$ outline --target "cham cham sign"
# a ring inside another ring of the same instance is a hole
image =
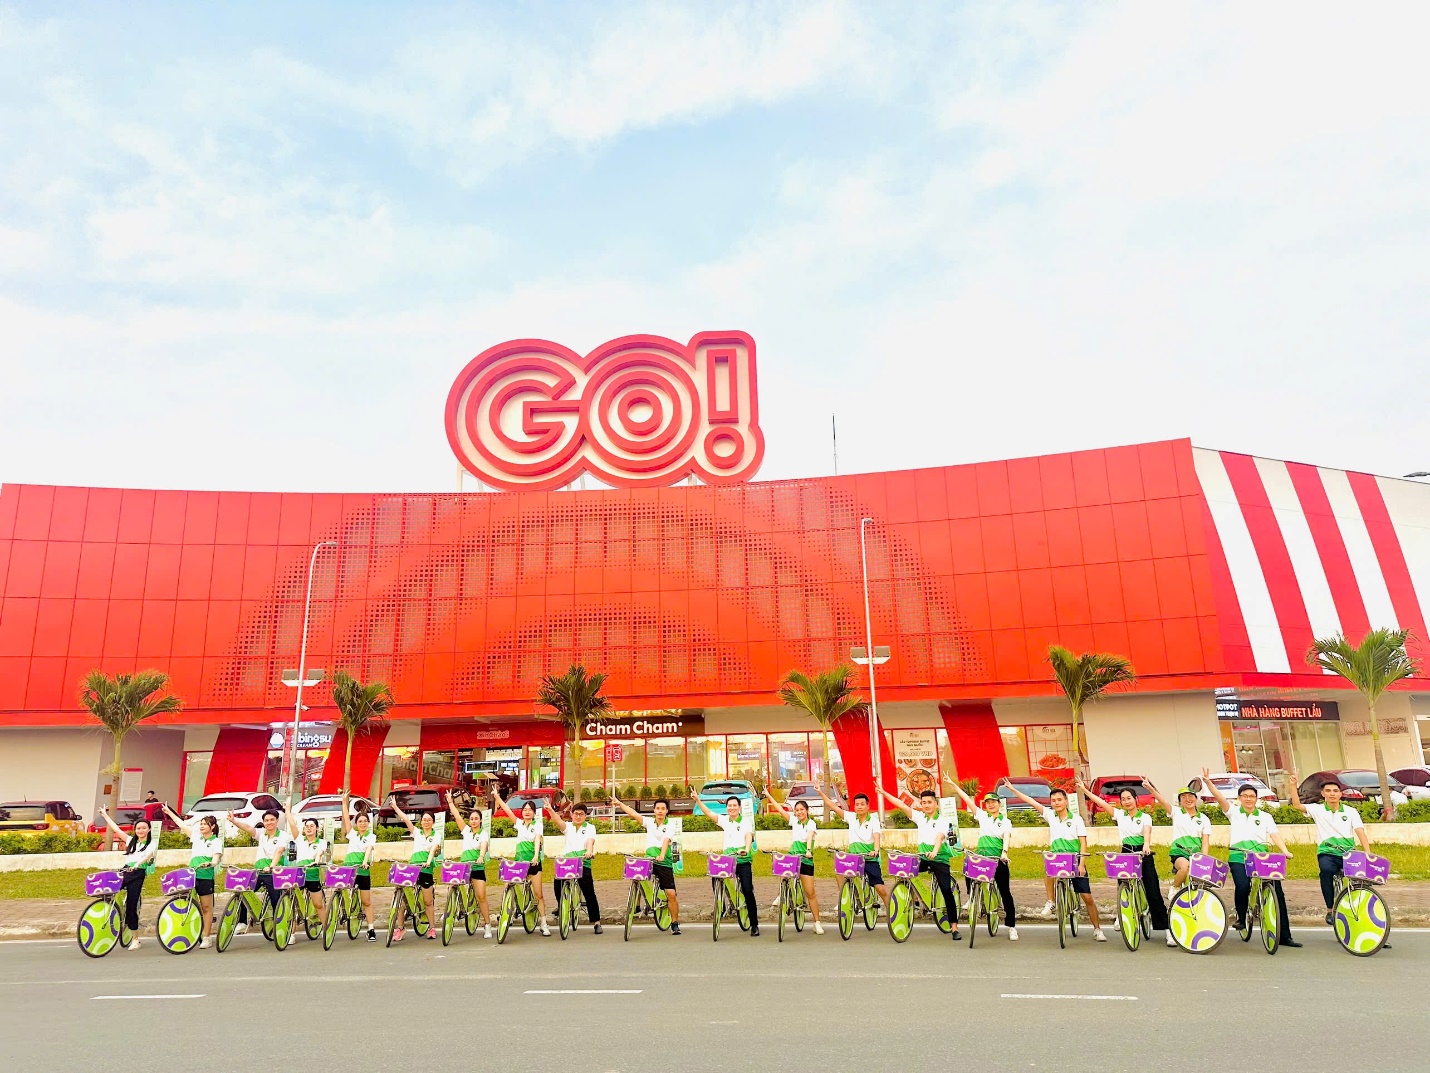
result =
[[[511,340],[485,350],[465,367],[448,393],[445,428],[454,453],[467,471],[495,487],[511,491],[559,489],[587,472],[613,487],[670,486],[692,474],[707,484],[733,484],[750,480],[763,460],[764,442],[758,419],[755,343],[743,332],[703,332],[684,345],[660,336],[626,336],[606,343],[584,356],[554,342],[534,339]]]

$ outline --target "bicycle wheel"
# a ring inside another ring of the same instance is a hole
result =
[[[655,889],[652,896],[652,915],[658,930],[664,932],[670,929],[672,921],[669,907],[668,898],[663,890]]]
[[[888,930],[894,941],[901,943],[907,940],[912,930],[913,918],[913,894],[906,879],[899,879],[890,894],[888,921]]]
[[[1001,895],[995,886],[990,883],[985,885],[985,895],[987,907],[987,915],[986,926],[990,937],[995,937],[1002,922],[1003,910]]]
[[[329,904],[326,921],[320,921],[322,944],[325,951],[331,950],[339,930],[339,910],[335,904]]]
[[[1128,950],[1134,952],[1139,948],[1142,938],[1141,923],[1137,907],[1137,884],[1130,880],[1121,880],[1118,884],[1118,930]]]
[[[1225,938],[1228,922],[1224,903],[1212,890],[1189,886],[1178,890],[1168,907],[1170,930],[1178,946],[1190,953],[1207,954],[1216,949]]]
[[[1070,882],[1065,881],[1063,885],[1064,891],[1064,899],[1067,911],[1069,937],[1076,938],[1079,926],[1078,912],[1079,898],[1073,890]]]
[[[274,918],[272,931],[275,948],[280,951],[285,950],[295,941],[298,909],[295,896],[290,890],[279,894],[278,899],[274,907]]]
[[[322,918],[316,915],[311,902],[311,898],[305,893],[302,904],[305,931],[309,940],[316,940],[322,936],[324,929],[324,923]]]
[[[735,908],[738,922],[742,931],[749,931],[750,923],[748,907],[733,878],[725,880],[727,902]]]
[[[520,888],[518,901],[522,925],[526,934],[531,934],[535,931],[537,924],[537,904],[529,880]]]
[[[794,880],[793,915],[793,920],[796,932],[802,932],[809,913],[808,903],[803,888],[802,880]]]
[[[628,905],[625,918],[624,929],[624,941],[629,941],[633,925],[639,909],[639,882],[632,882],[628,898]]]
[[[721,922],[727,909],[723,901],[723,884],[717,879],[712,879],[711,883],[712,889],[712,941],[719,942]]]
[[[235,934],[238,921],[239,911],[243,904],[241,895],[234,895],[229,899],[219,920],[216,930],[216,950],[220,953],[226,952]]]
[[[403,888],[395,888],[393,895],[393,899],[388,918],[386,946],[390,947],[393,943],[401,908],[403,904]]]
[[[107,898],[97,898],[86,906],[80,915],[77,926],[77,940],[81,950],[92,959],[105,956],[119,944],[122,922],[116,904]]]
[[[121,893],[120,897],[116,899],[115,903],[119,921],[119,945],[127,948],[135,937],[125,921],[127,908],[127,898]]]
[[[517,888],[509,884],[504,890],[498,922],[497,939],[499,945],[504,943],[510,929],[513,919],[519,912]]]
[[[274,917],[274,905],[273,900],[265,890],[258,908],[257,917],[261,933],[266,941],[273,941]]]
[[[1346,886],[1335,900],[1332,911],[1333,929],[1338,943],[1348,952],[1356,956],[1365,957],[1377,953],[1387,942],[1391,924],[1388,908],[1378,892],[1367,887]]]
[[[202,914],[195,897],[185,892],[172,898],[162,905],[156,918],[156,929],[160,945],[168,952],[174,954],[185,953],[197,947],[201,939],[203,927]]]
[[[791,914],[792,907],[790,903],[791,897],[789,892],[790,880],[783,879],[781,885],[777,908],[777,933],[779,941],[783,943],[786,921]]]
[[[952,904],[947,909],[946,919],[949,924],[949,931],[957,931],[959,920],[962,914],[962,908],[960,900],[960,886],[955,875],[951,876],[950,887],[950,892],[952,899]]]
[[[558,928],[561,939],[564,940],[568,938],[573,927],[574,907],[573,889],[574,885],[571,881],[565,881],[562,886],[560,899],[558,905]]]
[[[428,916],[424,901],[417,888],[406,888],[409,892],[409,914],[412,919],[414,930],[419,937],[424,937],[431,931],[432,921]]]
[[[478,928],[480,909],[475,891],[469,886],[463,889],[461,902],[463,923],[468,936],[473,936]],[[485,920],[479,923],[486,924]]]
[[[931,880],[930,889],[929,907],[939,931],[947,935],[954,927],[949,916],[948,908],[945,904],[942,889],[936,881]]]
[[[450,945],[456,922],[456,917],[459,910],[453,903],[453,897],[450,893],[443,909],[439,931],[441,942],[444,947]]]
[[[1280,947],[1280,902],[1277,888],[1269,884],[1262,885],[1259,906],[1259,913],[1263,947],[1269,955],[1274,955]]]
[[[872,931],[876,925],[879,912],[880,900],[877,893],[869,883],[866,877],[861,876],[858,882],[860,883],[859,898],[862,909],[866,931]]]
[[[349,940],[356,940],[362,929],[362,909],[360,896],[356,888],[351,888],[343,892],[341,903],[343,907],[343,918]]]
[[[847,941],[851,938],[856,911],[855,901],[856,897],[852,880],[845,878],[840,887],[837,916],[839,933],[842,939]]]
[[[969,945],[971,949],[974,945],[980,913],[986,910],[984,891],[985,884],[981,881],[974,884],[969,896],[968,911]]]

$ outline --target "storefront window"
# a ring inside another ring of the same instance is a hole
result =
[[[1027,744],[1027,761],[1030,774],[1047,778],[1056,785],[1060,782],[1070,780],[1073,767],[1072,752],[1072,736],[1070,723],[1047,725],[1031,725],[1023,728]]]
[[[1235,761],[1231,770],[1256,775],[1282,797],[1289,796],[1290,764],[1293,757],[1299,771],[1333,770],[1345,766],[1338,724],[1334,722],[1263,721],[1233,721],[1222,724],[1224,746],[1230,733],[1230,755]]]
[[[584,740],[580,743],[581,761],[581,780],[583,786],[604,786],[607,781],[607,767],[605,761],[605,741],[598,739],[593,740]]]
[[[611,764],[614,774],[615,786],[622,789],[628,786],[639,786],[645,783],[645,743],[640,740],[610,741],[615,748],[616,757]]]
[[[204,794],[213,752],[185,752],[182,779],[182,793],[181,812],[187,812]]]
[[[380,801],[384,800],[395,786],[413,785],[418,784],[420,777],[418,765],[418,749],[414,747],[384,748],[380,762],[374,776],[376,784],[373,796]]]
[[[809,738],[806,733],[792,734],[772,734],[769,738],[774,785],[787,789],[792,783],[810,780]]]
[[[560,787],[561,783],[561,763],[563,746],[527,746],[527,779],[526,788]]]
[[[822,785],[825,781],[827,766],[824,751],[827,739],[832,767],[828,769],[828,778],[837,781],[842,778],[843,771],[835,739],[832,732],[826,738],[823,732],[810,734],[810,778]]]
[[[709,781],[727,778],[726,749],[724,737],[694,737],[687,740],[687,766],[689,783],[697,790]]]
[[[647,740],[647,780],[650,784],[676,788],[683,794],[686,783],[685,756],[685,738],[658,738]]]
[[[422,753],[422,782],[426,784],[454,784],[456,772],[456,755],[454,751],[433,751]]]
[[[1010,776],[1030,776],[1029,763],[1029,753],[1024,726],[999,726]]]
[[[727,739],[729,777],[733,779],[765,780],[768,767],[766,752],[766,740],[764,735],[731,735]]]

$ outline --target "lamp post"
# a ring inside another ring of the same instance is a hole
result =
[[[294,785],[296,779],[296,754],[301,714],[304,709],[302,699],[304,687],[316,685],[323,680],[323,670],[306,668],[306,648],[308,636],[314,570],[318,554],[325,547],[338,548],[338,541],[319,541],[312,549],[308,571],[300,651],[299,667],[294,671],[284,670],[281,677],[284,684],[296,686],[295,709],[290,741],[284,755],[288,762],[287,799],[285,811],[292,812]]]
[[[860,525],[861,561],[866,628],[866,646],[850,648],[852,662],[868,667],[871,700],[870,724],[871,768],[875,782],[875,789],[881,826],[885,815],[885,804],[882,789],[881,751],[879,747],[879,736],[874,666],[888,661],[892,653],[888,646],[874,647],[872,640],[872,628],[868,576],[866,538],[866,526],[875,520],[865,516]]]

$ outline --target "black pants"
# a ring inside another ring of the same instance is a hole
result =
[[[1318,853],[1318,859],[1320,885],[1324,902],[1328,910],[1332,907],[1335,894],[1334,877],[1343,874],[1344,864],[1344,858],[1336,854]]]
[[[125,895],[125,925],[132,932],[137,932],[139,928],[139,917],[143,886],[148,875],[142,868],[125,871],[123,878],[123,888]]]
[[[1154,854],[1149,853],[1142,857],[1142,881],[1154,930],[1166,930],[1169,926],[1167,909],[1160,886],[1160,878],[1158,873]],[[1142,853],[1141,847],[1129,847],[1125,844],[1122,848],[1123,853]]]
[[[751,862],[736,862],[736,878],[744,899],[752,928],[758,927],[758,906],[753,883],[752,866]]]
[[[1229,865],[1235,888],[1234,903],[1237,920],[1244,920],[1248,911],[1251,880],[1244,863],[1233,863]],[[1271,881],[1270,886],[1274,887],[1279,896],[1280,939],[1284,940],[1291,937],[1288,911],[1281,881]]]
[[[931,872],[937,885],[943,896],[946,915],[951,915],[956,897],[953,890],[950,863],[942,861],[932,861],[920,858],[919,867],[919,873]],[[956,931],[958,927],[957,917],[952,917],[952,928]],[[1003,896],[1011,903],[1011,891]]]
[[[589,923],[594,924],[600,922],[600,908],[594,884],[591,867],[587,866],[583,868],[580,879],[576,881],[586,908]],[[563,884],[570,880],[554,880],[554,890],[556,903],[559,908]]]
[[[273,885],[272,873],[265,871],[259,873],[256,878],[257,888],[256,893],[266,892],[270,904],[276,903],[277,897]],[[246,899],[240,903],[238,922],[245,924],[249,922],[249,915],[248,903]]]

